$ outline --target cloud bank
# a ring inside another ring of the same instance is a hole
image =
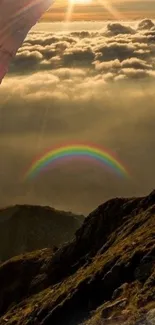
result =
[[[69,33],[54,33],[42,31],[31,32],[20,49],[10,68],[9,74],[3,83],[0,90],[0,147],[1,151],[0,172],[0,205],[5,205],[17,203],[47,204],[62,209],[86,213],[108,198],[115,196],[124,196],[143,195],[154,188],[154,171],[155,157],[154,153],[155,131],[155,96],[154,92],[155,80],[155,24],[147,18],[139,23],[135,28],[119,22],[115,23],[109,23],[100,30],[96,31],[83,30]],[[105,170],[93,164],[80,163],[60,164],[46,173],[41,174],[32,182],[23,182],[23,176],[26,169],[35,157],[42,154],[47,148],[72,142],[80,142],[95,143],[111,150],[122,160],[132,176],[131,181],[118,179],[116,175]]]

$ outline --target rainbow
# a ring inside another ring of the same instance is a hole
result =
[[[32,179],[36,177],[40,173],[46,170],[55,163],[62,162],[68,160],[79,159],[101,163],[102,166],[106,167],[115,173],[119,176],[129,178],[129,174],[127,170],[119,160],[111,153],[106,150],[95,145],[79,144],[74,144],[70,145],[66,145],[51,149],[39,157],[33,162],[24,175],[24,179]]]

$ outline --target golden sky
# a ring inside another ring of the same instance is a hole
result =
[[[155,18],[155,0],[92,0],[91,4],[74,4],[74,6],[72,15],[71,20],[101,20],[106,19],[104,20],[111,19],[134,19],[151,18]],[[65,19],[66,15],[67,7],[68,9],[69,0],[55,0],[55,2],[49,11],[44,15],[43,20],[50,21],[61,21]]]

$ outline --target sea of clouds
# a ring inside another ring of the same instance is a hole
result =
[[[153,21],[146,19],[133,24],[120,22],[109,22],[98,30],[94,29],[90,30],[83,29],[67,32],[53,32],[41,29],[31,31],[10,67],[9,73],[0,87],[0,147],[1,151],[0,170],[0,206],[18,203],[47,204],[62,209],[86,213],[104,201],[114,196],[131,196],[148,194],[155,186],[154,166],[155,162],[155,26]],[[27,168],[36,157],[41,155],[48,147],[79,142],[94,143],[110,150],[115,153],[128,169],[132,176],[130,180],[118,178],[114,173],[109,173],[103,168],[91,163],[80,163],[60,164],[49,171],[40,175],[33,181],[23,182],[23,176]]]

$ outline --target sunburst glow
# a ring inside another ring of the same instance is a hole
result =
[[[68,0],[69,4],[68,3],[68,8],[66,13],[66,17],[65,21],[68,22],[71,20],[72,13],[74,8],[74,5],[87,5],[93,2],[93,0]]]
[[[81,4],[86,5],[91,3],[93,1],[91,0],[70,0],[68,1],[72,4]]]
[[[121,19],[123,18],[119,11],[115,9],[112,5],[109,0],[68,0],[68,8],[66,13],[66,17],[65,19],[66,23],[70,21],[71,20],[72,14],[74,10],[74,6],[79,5],[89,5],[96,2],[96,4],[98,3],[101,7],[102,8],[107,11],[116,19]]]

